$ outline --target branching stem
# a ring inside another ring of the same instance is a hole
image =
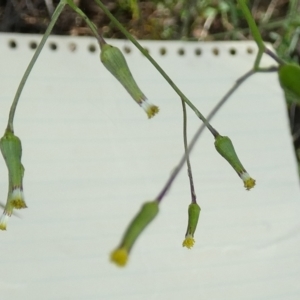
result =
[[[269,49],[267,48],[266,47],[264,52],[272,58],[280,65],[284,65],[286,63],[280,58],[273,52]]]
[[[174,90],[179,96],[195,113],[202,121],[205,125],[210,131],[213,135],[215,138],[218,134],[218,132],[211,125],[208,121],[193,104],[181,91],[177,86],[166,73],[159,65],[149,54],[136,40],[120,23],[110,12],[103,3],[99,0],[95,0],[95,1],[104,12],[119,29],[139,50],[152,64],[165,79]]]
[[[84,12],[79,8],[77,7],[73,1],[74,0],[66,0],[68,4],[79,16],[83,18],[83,19],[87,24],[91,30],[97,40],[101,48],[106,43],[102,36],[100,35],[96,26],[93,22],[91,22]]]
[[[244,75],[237,79],[235,83],[230,89],[221,99],[209,114],[206,119],[210,121],[220,109],[229,98],[247,79],[253,75],[258,72],[272,72],[277,71],[277,67],[264,68],[266,69],[261,68],[257,70],[252,69],[244,74]],[[164,186],[158,195],[155,199],[156,199],[160,202],[166,194],[185,163],[187,157],[186,152],[182,157],[180,161],[172,173]],[[206,127],[202,124],[197,131],[193,137],[187,149],[187,153],[190,154],[197,141],[205,128]]]

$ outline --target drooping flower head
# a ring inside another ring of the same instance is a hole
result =
[[[158,213],[159,209],[158,205],[158,201],[154,200],[156,201],[152,201],[144,203],[139,213],[135,217],[129,225],[125,232],[121,242],[119,246],[111,253],[110,258],[112,262],[121,267],[125,266],[128,260],[129,253],[133,246],[136,240],[149,223],[155,218]]]
[[[101,50],[100,59],[103,64],[107,69],[123,86],[131,96],[144,110],[149,118],[151,118],[159,112],[159,108],[148,101],[146,97],[140,89],[136,83],[134,79],[128,66],[124,56],[118,48],[111,45],[105,43],[101,46]]]
[[[229,137],[225,136],[218,135],[215,139],[215,145],[216,149],[229,163],[237,173],[244,183],[244,187],[248,190],[249,190],[255,186],[255,180],[252,178],[250,176],[245,169],[241,163],[236,153],[233,145]]]
[[[201,209],[199,205],[196,203],[192,203],[189,205],[188,212],[188,223],[187,230],[185,235],[185,239],[182,244],[183,247],[188,247],[186,248],[191,249],[193,246],[195,242],[194,238],[194,234],[196,230],[198,222]]]
[[[0,140],[0,148],[8,169],[9,188],[8,192],[7,201],[3,214],[0,219],[0,229],[5,230],[7,222],[9,218],[13,212],[13,209],[21,209],[27,207],[24,199],[23,188],[23,184],[24,168],[21,162],[22,150],[21,142],[19,138],[12,133],[11,131],[7,130],[4,135]]]

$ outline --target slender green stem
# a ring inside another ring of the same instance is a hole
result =
[[[42,50],[48,37],[50,34],[58,18],[63,10],[65,5],[66,5],[66,1],[65,0],[61,0],[55,10],[53,14],[50,22],[46,31],[31,60],[23,76],[19,85],[12,104],[10,109],[7,127],[6,131],[14,132],[13,123],[14,118],[17,105],[23,89],[36,61]]]
[[[258,51],[254,64],[254,69],[257,70],[259,68],[260,62],[262,58],[264,51],[265,50],[261,51],[261,49],[258,49]]]
[[[95,1],[100,7],[104,12],[119,29],[139,50],[152,64],[165,79],[179,96],[180,98],[184,100],[186,104],[190,107],[201,120],[214,136],[218,136],[218,133],[211,125],[195,106],[193,104],[181,91],[171,79],[159,65],[149,54],[134,38],[120,23],[110,12],[103,3],[99,0],[95,0]]]
[[[229,90],[221,99],[209,114],[207,117],[207,120],[211,120],[225,103],[229,98],[247,79],[253,75],[258,72],[272,72],[277,71],[277,67],[271,67],[266,69],[262,68],[257,70],[252,69],[244,74],[244,75],[237,79],[235,83]],[[180,171],[184,165],[187,157],[185,153],[165,184],[160,192],[156,198],[159,203],[169,190],[172,184],[176,178]],[[197,141],[205,128],[204,124],[202,124],[194,135],[187,149],[187,153],[190,154]]]
[[[239,4],[242,11],[250,29],[253,37],[259,49],[264,49],[265,46],[264,45],[261,35],[257,26],[247,5],[245,0],[237,0],[238,4]]]
[[[258,47],[258,52],[255,61],[254,65],[254,69],[257,70],[259,67],[260,62],[265,49],[265,46],[258,28],[255,22],[247,5],[245,0],[237,0],[238,4],[239,4],[242,11],[247,22],[253,37]]]
[[[267,48],[266,47],[264,52],[276,61],[279,65],[283,65],[285,64],[284,60],[283,60],[280,58],[273,52],[269,49]]]
[[[182,103],[183,113],[183,137],[184,141],[185,159],[187,164],[187,168],[190,185],[191,197],[191,202],[193,203],[197,203],[196,199],[196,195],[194,187],[192,171],[191,165],[189,157],[188,145],[187,140],[187,121],[186,106],[185,102],[181,99]]]
[[[95,24],[89,20],[89,19],[86,15],[81,9],[77,7],[73,1],[74,0],[66,0],[68,5],[81,17],[82,17],[87,24],[98,41],[101,48],[105,43],[106,43],[102,36],[99,33]]]

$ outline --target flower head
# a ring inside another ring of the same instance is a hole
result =
[[[119,247],[118,247],[112,252],[110,257],[111,261],[115,263],[119,266],[125,266],[128,260],[128,255],[136,240],[149,223],[155,218],[158,213],[158,202],[156,201],[152,201],[144,203],[139,213],[135,217],[129,225],[125,232]]]
[[[193,246],[195,242],[194,238],[194,234],[196,230],[200,214],[201,209],[199,205],[196,203],[192,203],[189,205],[188,212],[188,223],[187,230],[185,235],[185,239],[182,244],[184,248],[185,247],[189,248],[190,250]]]
[[[21,142],[19,138],[12,133],[11,131],[7,130],[4,135],[0,140],[0,148],[8,169],[9,189],[8,193],[7,200],[3,214],[0,220],[0,229],[5,230],[7,222],[9,218],[13,212],[13,209],[21,209],[27,207],[24,199],[23,188],[23,184],[24,168],[21,162],[22,150]]]
[[[101,52],[100,57],[101,61],[106,68],[123,86],[135,101],[144,109],[147,114],[148,118],[152,118],[159,111],[158,107],[153,105],[147,101],[147,99],[143,93],[138,86],[134,79],[128,66],[124,56],[118,48],[108,44],[101,45]]]
[[[242,180],[243,180],[245,188],[249,190],[255,186],[255,180],[251,178],[241,163],[236,153],[233,145],[229,137],[225,136],[218,135],[215,140],[215,145],[216,149],[229,163],[237,173]]]

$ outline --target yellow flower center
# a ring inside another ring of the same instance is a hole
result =
[[[183,247],[188,247],[186,248],[191,249],[193,246],[195,242],[194,238],[192,236],[188,235],[185,239],[182,244]]]
[[[156,115],[159,111],[159,108],[156,106],[152,105],[147,109],[146,113],[147,113],[149,119]]]
[[[245,190],[249,190],[255,186],[256,181],[250,177],[251,178],[246,179],[244,182],[244,187],[247,189]]]
[[[121,267],[124,267],[126,265],[128,258],[128,253],[126,249],[124,248],[119,248],[115,250],[111,253],[111,254],[110,258],[112,262],[113,262],[117,265]]]

